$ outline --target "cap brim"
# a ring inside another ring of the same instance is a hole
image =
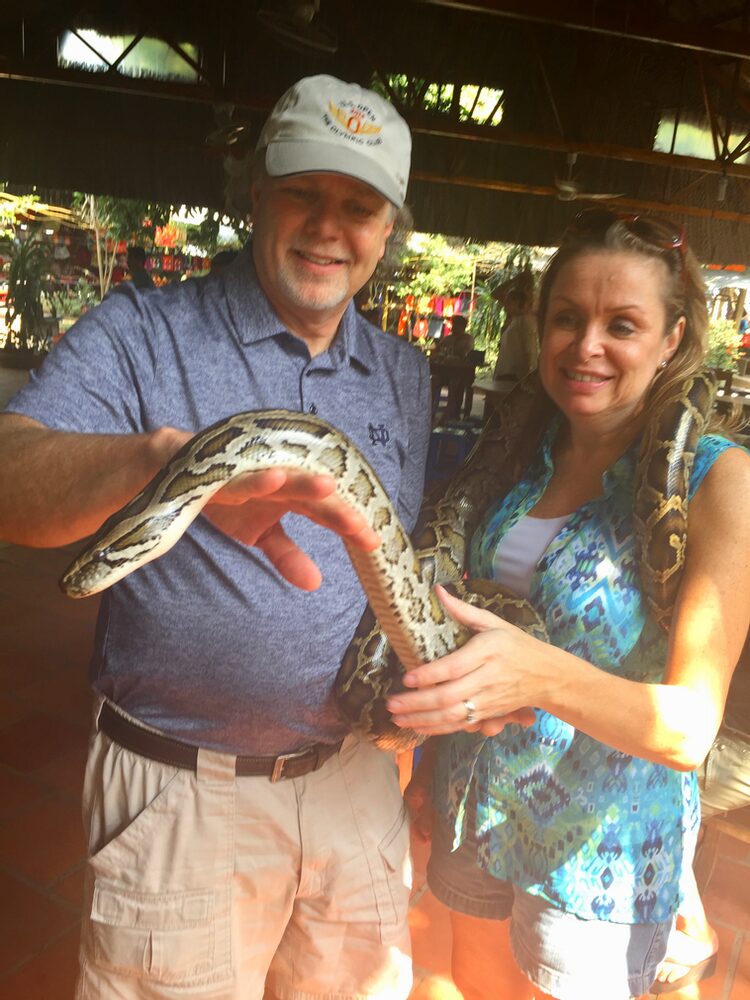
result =
[[[288,176],[298,174],[324,172],[349,176],[368,185],[398,208],[402,207],[405,200],[388,173],[366,156],[356,150],[308,140],[304,141],[277,141],[267,145],[265,158],[267,174],[274,177]]]

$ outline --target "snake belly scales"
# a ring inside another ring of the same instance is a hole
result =
[[[553,410],[533,374],[512,392],[436,505],[423,507],[413,545],[374,470],[353,443],[319,417],[282,410],[250,411],[230,416],[195,435],[134,499],[112,514],[63,575],[60,587],[72,598],[95,594],[171,549],[214,494],[236,476],[277,466],[334,476],[338,495],[364,515],[383,541],[379,548],[368,554],[347,545],[347,551],[370,603],[346,654],[335,683],[338,704],[351,729],[385,749],[405,750],[421,743],[424,737],[393,725],[384,700],[399,687],[403,671],[451,652],[469,639],[471,633],[448,616],[434,593],[435,583],[447,583],[464,599],[484,606],[541,639],[547,638],[544,624],[530,604],[489,581],[463,581],[467,544],[489,505],[506,494],[533,453]],[[687,485],[697,442],[705,427],[716,389],[712,375],[704,373],[691,377],[663,403],[659,418],[649,424],[643,436],[636,481],[634,524],[641,557],[642,587],[653,614],[667,628],[684,558],[687,534]]]

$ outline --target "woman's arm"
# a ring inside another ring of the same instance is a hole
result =
[[[537,640],[490,614],[445,595],[444,602],[453,616],[478,632],[464,647],[450,655],[406,674],[404,684],[420,690],[390,699],[389,706],[399,724],[432,734],[465,728],[467,698],[476,705],[484,732],[492,736],[503,727],[492,719],[529,704],[544,709],[608,745],[627,753],[680,769],[691,770],[705,757],[720,723],[728,686],[750,622],[750,521],[743,510],[750,488],[750,456],[733,448],[719,457],[691,501],[688,552],[671,631],[664,684],[647,684],[630,681],[608,673],[563,650]]]

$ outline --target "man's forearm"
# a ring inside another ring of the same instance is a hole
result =
[[[134,496],[168,460],[189,435],[165,428],[151,434],[129,435],[103,435],[70,433],[51,430],[25,417],[8,414],[0,416],[0,466],[3,482],[0,492],[0,539],[34,547],[52,547],[66,544],[91,534],[112,513]]]

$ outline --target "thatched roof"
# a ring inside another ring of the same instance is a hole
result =
[[[737,155],[739,139],[750,133],[750,37],[739,0],[559,0],[484,0],[443,2],[322,0],[309,31],[338,38],[337,52],[291,51],[257,17],[259,10],[282,10],[284,1],[133,3],[119,11],[99,1],[76,13],[76,6],[47,0],[6,0],[0,13],[0,177],[18,185],[36,184],[47,191],[79,190],[223,207],[224,164],[237,165],[237,156],[252,147],[266,112],[285,87],[304,74],[326,72],[367,85],[404,73],[412,85],[397,95],[414,132],[413,178],[409,196],[418,228],[482,239],[549,244],[586,200],[560,200],[557,182],[572,178],[580,193],[621,194],[610,203],[629,211],[657,210],[684,223],[700,256],[720,263],[750,260],[750,167]],[[198,83],[178,83],[57,67],[57,39],[65,29],[88,27],[104,33],[147,34],[177,45],[192,42],[200,52]],[[425,112],[420,83],[477,84],[503,90],[503,119],[498,126],[461,122],[456,104],[447,113]],[[653,149],[659,122],[669,141],[674,120],[681,138],[688,124],[713,131],[717,142],[710,159]],[[242,126],[236,146],[228,147],[229,125]],[[314,4],[288,0],[297,10]]]

